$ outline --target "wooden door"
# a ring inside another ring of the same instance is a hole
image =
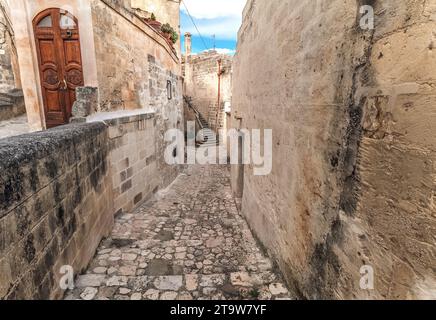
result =
[[[71,116],[72,108],[75,98],[75,91],[76,87],[84,85],[78,24],[77,19],[69,13],[61,9],[54,8],[45,10],[36,16],[33,22],[39,66],[43,100],[46,125],[48,128],[68,123]]]

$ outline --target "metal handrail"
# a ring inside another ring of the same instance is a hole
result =
[[[201,121],[200,117],[201,115],[199,111],[192,105],[190,99],[189,101],[188,97],[184,96],[184,99],[185,101],[192,110],[194,111],[197,122],[201,128],[202,129],[204,129],[204,127]]]

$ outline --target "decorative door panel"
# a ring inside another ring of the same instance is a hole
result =
[[[64,56],[65,74],[65,78],[67,86],[67,92],[68,98],[71,103],[68,104],[69,107],[67,111],[71,117],[71,109],[73,104],[75,100],[75,91],[78,86],[84,86],[81,56],[79,37],[78,34],[69,35],[62,35],[63,40]]]
[[[41,85],[47,129],[48,128],[68,123],[71,116],[72,106],[76,98],[75,91],[77,87],[84,85],[79,33],[78,24],[77,19],[66,11],[59,9],[49,9],[40,13],[34,20],[34,28],[38,55]]]

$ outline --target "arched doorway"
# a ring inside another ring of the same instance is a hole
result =
[[[73,104],[76,99],[75,90],[78,86],[84,86],[78,20],[72,15],[64,10],[56,8],[51,8],[40,13],[34,18],[33,23],[41,82],[42,95],[44,107],[46,126],[48,128],[68,123],[71,116],[72,108]]]

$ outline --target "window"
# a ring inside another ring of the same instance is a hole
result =
[[[38,23],[37,27],[42,28],[51,28],[52,26],[52,19],[51,15],[49,15],[45,17]]]
[[[169,79],[167,82],[167,96],[168,100],[172,100],[173,94],[172,87],[172,83]]]
[[[76,24],[73,17],[72,17],[68,14],[61,14],[60,23],[61,30],[62,29],[74,29],[76,26]]]

